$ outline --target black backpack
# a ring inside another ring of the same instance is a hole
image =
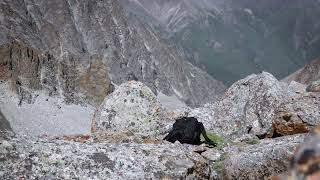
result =
[[[194,145],[199,145],[202,143],[200,138],[201,134],[202,134],[205,139],[205,143],[209,144],[210,145],[215,145],[215,143],[213,142],[207,137],[205,129],[202,123],[197,120],[196,118],[192,117],[182,117],[184,118],[177,119],[175,123],[174,122],[173,127],[169,134],[163,139],[165,140],[174,143],[175,141],[179,141],[181,143],[191,144]]]

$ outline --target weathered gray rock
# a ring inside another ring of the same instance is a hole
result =
[[[210,179],[210,168],[207,162],[198,154],[187,151],[182,145],[176,144],[153,145],[139,144],[118,144],[90,143],[92,142],[83,143],[59,140],[37,139],[14,138],[10,140],[5,140],[0,142],[0,178],[3,179],[67,179],[196,179]]]
[[[294,96],[296,94],[301,94],[306,92],[306,90],[307,86],[305,84],[301,84],[301,83],[295,81],[291,81],[289,84],[288,88],[290,93]]]
[[[306,90],[309,92],[320,92],[320,80],[312,82],[308,85],[308,86]]]
[[[285,83],[280,82],[269,73],[264,73],[257,75],[252,75],[233,84],[226,92],[221,101],[193,110],[190,115],[197,116],[199,120],[203,122],[205,126],[208,130],[233,139],[248,134],[252,134],[261,138],[282,135],[287,135],[307,132],[319,123],[320,116],[319,111],[320,95],[316,94],[308,93],[304,90],[303,85],[297,84],[290,84],[289,86]]]
[[[258,145],[252,145],[240,148],[240,152],[228,152],[226,160],[225,159],[222,166],[223,168],[223,174],[225,179],[265,179],[273,175],[282,174],[280,173],[286,172],[290,165],[290,161],[296,148],[304,139],[305,135],[296,135],[292,136],[289,136],[273,139],[262,140]]]
[[[130,133],[137,137],[154,137],[163,133],[170,128],[170,118],[167,113],[162,107],[157,98],[151,90],[151,89],[144,85],[143,83],[134,81],[130,81],[119,86],[113,93],[106,97],[106,98],[98,110],[95,114],[92,125],[92,132],[97,133],[108,133],[112,134],[117,133]]]
[[[193,112],[200,120],[205,122],[205,124],[209,130],[212,130],[221,135],[238,137],[244,134],[251,133],[258,135],[265,134],[272,125],[272,121],[271,120],[275,114],[275,110],[284,102],[288,100],[288,96],[282,85],[270,74],[265,72],[258,75],[252,75],[233,84],[226,92],[222,100],[212,105],[210,105],[204,108],[205,112],[209,110],[209,114],[203,113],[202,109],[198,109]]]
[[[272,120],[273,126],[270,132],[274,135],[275,131],[277,135],[287,135],[301,133],[309,132],[320,123],[319,118],[320,120],[320,105],[319,107],[320,99],[320,93],[315,94],[311,93],[303,93],[298,96],[290,97],[290,101],[281,105],[276,111],[275,116]]]

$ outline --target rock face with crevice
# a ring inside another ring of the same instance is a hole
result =
[[[49,94],[49,96],[59,95],[64,97],[67,103],[87,103],[95,105],[99,105],[102,101],[104,97],[112,91],[112,87],[106,68],[102,63],[102,58],[98,56],[84,57],[75,57],[69,56],[60,61],[52,55],[48,53],[43,53],[38,50],[28,47],[16,41],[12,42],[12,43],[0,46],[0,63],[2,64],[0,78],[3,80],[9,81],[11,85],[11,89],[17,93],[20,99],[20,104],[23,102],[30,104],[34,102],[36,98],[34,92],[43,90]]]

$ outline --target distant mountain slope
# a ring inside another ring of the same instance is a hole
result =
[[[129,80],[136,80],[144,83],[156,92],[161,92],[169,96],[173,95],[190,105],[194,106],[215,100],[224,89],[224,85],[220,82],[215,80],[201,70],[184,61],[182,56],[177,53],[175,49],[170,47],[163,41],[149,28],[137,22],[128,21],[117,1],[113,0],[101,1],[87,0],[89,1],[61,0],[50,1],[44,0],[5,0],[0,2],[0,45],[7,45],[17,41],[27,48],[32,48],[44,54],[49,54],[57,62],[68,67],[63,73],[56,65],[58,81],[61,74],[75,74],[79,71],[88,71],[93,74],[80,82],[92,83],[104,77],[111,80],[113,84],[118,85]],[[67,89],[74,99],[79,98],[88,91],[95,91],[92,84],[78,94],[72,91],[71,87],[79,87],[77,76],[73,82],[66,76],[67,83],[74,83],[64,89],[60,84],[56,84],[57,91],[63,92]],[[95,67],[94,71],[89,71],[92,66]],[[96,76],[95,71],[102,72]]]
[[[295,81],[305,84],[308,84],[314,81],[320,80],[320,59],[317,59],[313,61],[312,62],[301,69],[295,72],[289,76],[284,79],[284,81],[288,82]]]
[[[300,68],[313,59],[319,56],[320,42],[320,23],[318,20],[320,13],[320,2],[315,0],[302,1],[298,0],[286,0],[282,1],[276,0],[261,0],[257,1],[243,0],[175,0],[171,1],[155,0],[121,0],[123,6],[129,14],[134,14],[135,16],[151,25],[163,35],[179,47],[183,53],[187,56],[189,61],[205,70],[214,77],[230,85],[232,82],[252,73],[257,73],[261,71],[268,71],[280,78],[284,77]]]

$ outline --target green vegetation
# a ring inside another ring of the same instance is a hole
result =
[[[212,163],[212,169],[216,171],[217,174],[221,177],[223,176],[224,170],[224,160],[228,158],[229,156],[229,154],[225,152],[226,153],[223,153],[218,161]]]
[[[229,143],[230,143],[230,140],[224,139],[226,138],[221,137],[216,134],[212,133],[207,133],[207,135],[209,139],[217,144],[216,148],[219,149],[223,148],[224,147]],[[205,140],[203,136],[201,134],[201,140],[203,141]]]
[[[218,175],[219,175],[223,174],[224,168],[223,161],[220,161],[212,163],[212,169],[216,171]]]
[[[257,139],[253,138],[250,139],[246,139],[242,142],[246,142],[244,143],[252,145],[258,144],[261,142]]]

